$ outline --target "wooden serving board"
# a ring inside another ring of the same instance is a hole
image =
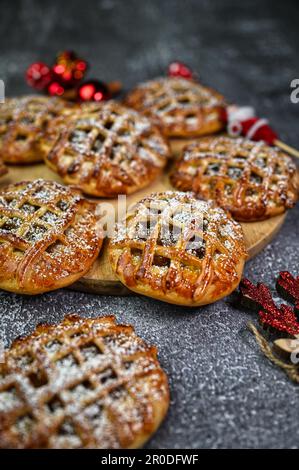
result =
[[[81,279],[71,286],[71,288],[85,292],[110,295],[122,295],[131,293],[127,288],[120,283],[112,271],[110,265],[107,250],[107,240],[101,251],[100,255],[88,273]],[[248,251],[251,258],[261,251],[270,242],[280,229],[285,219],[285,214],[271,218],[262,222],[242,223],[245,240]],[[39,178],[55,180],[61,183],[63,181],[44,164],[38,164],[27,166],[10,166],[8,174],[1,178],[0,188],[8,184],[26,180],[33,180]],[[163,175],[146,188],[139,191],[127,197],[127,207],[151,193],[173,189],[169,181],[168,170]],[[186,141],[175,140],[171,144],[174,155],[176,155],[185,144],[186,146]],[[98,202],[108,202],[114,205],[117,213],[117,200],[109,199],[99,199]]]

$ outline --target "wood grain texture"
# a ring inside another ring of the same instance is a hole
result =
[[[274,351],[285,359],[290,360],[293,353],[296,358],[298,358],[299,348],[299,335],[295,335],[295,339],[291,338],[280,338],[274,341],[273,343]]]
[[[73,289],[85,292],[109,295],[124,295],[130,293],[128,289],[120,283],[111,268],[108,255],[107,245],[106,241],[99,257],[93,265],[90,271],[81,279],[71,286]],[[246,245],[249,253],[249,257],[252,258],[267,246],[282,226],[285,218],[285,214],[261,222],[241,223],[243,229]],[[46,166],[41,164],[26,166],[10,166],[9,172],[5,177],[1,179],[1,187],[7,184],[23,180],[32,180],[37,178],[52,179],[62,183],[62,180]],[[169,181],[168,172],[173,162],[169,162],[167,170],[155,181],[149,186],[127,197],[127,207],[133,204],[152,192],[156,192],[173,189]],[[183,146],[193,141],[189,140],[180,140],[176,139],[171,142],[172,151],[175,156],[179,154]],[[116,199],[96,199],[100,202],[109,203],[113,205],[117,215],[118,207]]]

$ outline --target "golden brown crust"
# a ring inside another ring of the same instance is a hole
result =
[[[260,142],[255,142],[242,138],[235,139],[228,137],[209,137],[201,140],[185,148],[180,159],[178,160],[170,177],[171,182],[177,189],[185,191],[193,191],[201,198],[215,200],[217,204],[230,212],[236,220],[248,222],[266,219],[284,212],[295,205],[299,195],[298,177],[296,166],[289,157],[279,150]]]
[[[60,175],[67,184],[74,184],[87,194],[103,197],[114,197],[120,194],[129,194],[142,188],[154,180],[166,165],[169,154],[169,147],[165,140],[148,119],[129,109],[110,101],[91,108],[83,107],[79,116],[67,120],[63,123],[59,120],[59,136],[54,147],[45,160],[48,166]]]
[[[196,200],[192,194],[169,191],[152,195],[143,199],[127,214],[125,223],[119,226],[116,233],[109,246],[109,254],[112,267],[119,278],[130,290],[171,303],[189,306],[198,306],[214,302],[232,292],[237,286],[240,280],[245,260],[247,256],[241,226],[221,209],[208,202]]]
[[[69,113],[73,106],[58,98],[54,98],[28,95],[24,97],[7,99],[4,104],[0,104],[0,156],[6,162],[12,164],[25,164],[42,161],[43,157],[42,141],[48,124],[51,120],[63,113]]]
[[[58,325],[41,325],[28,337],[15,341],[11,348],[5,352],[5,361],[0,367],[0,448],[134,448],[142,446],[159,426],[167,411],[169,403],[169,395],[167,379],[158,361],[156,348],[149,346],[135,334],[132,326],[116,324],[114,316],[84,319],[74,315],[69,315]]]
[[[0,158],[0,177],[4,175],[8,172],[8,170],[3,161],[2,160],[1,156]]]
[[[52,181],[37,180],[32,182],[23,182],[8,186],[0,191],[0,288],[9,291],[26,294],[36,294],[64,287],[73,283],[87,272],[98,255],[102,242],[102,233],[96,205],[82,198],[79,191],[65,187]]]
[[[127,105],[141,112],[153,120],[154,123],[161,129],[165,136],[170,137],[194,137],[202,135],[215,133],[223,129],[223,123],[219,115],[225,104],[224,99],[219,93],[196,82],[180,78],[159,78],[161,79],[152,80],[139,85],[129,93],[125,100]]]
[[[45,157],[49,155],[61,133],[65,132],[66,126],[68,121],[77,119],[84,114],[84,115],[88,114],[92,117],[96,117],[101,109],[101,104],[96,102],[86,102],[82,103],[77,103],[79,104],[72,103],[72,107],[71,110],[65,111],[56,117],[48,123],[46,130],[41,139],[40,144],[43,154]]]

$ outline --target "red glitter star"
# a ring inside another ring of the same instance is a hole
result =
[[[282,298],[288,302],[295,305],[295,313],[299,316],[299,276],[294,277],[287,271],[282,271],[277,281],[276,286],[277,291]]]
[[[299,334],[299,324],[296,313],[299,311],[299,277],[294,278],[289,272],[285,271],[280,273],[276,286],[277,290],[281,297],[296,305],[294,309],[284,304],[279,307],[274,302],[269,288],[264,283],[259,283],[255,286],[252,282],[247,279],[243,279],[240,285],[241,303],[245,306],[254,309],[258,313],[260,321],[263,325],[271,327],[294,336]]]

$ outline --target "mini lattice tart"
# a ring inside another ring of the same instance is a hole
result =
[[[142,199],[127,215],[125,222],[117,227],[116,233],[109,246],[110,261],[113,269],[123,284],[133,291],[171,303],[189,306],[198,306],[214,302],[232,292],[239,283],[247,254],[245,248],[241,226],[236,222],[223,210],[210,203],[195,199],[191,193],[170,192],[158,193]]]
[[[223,97],[217,92],[194,81],[181,78],[162,78],[150,81],[139,85],[129,93],[125,101],[127,105],[141,112],[152,119],[155,124],[160,127],[165,136],[172,137],[194,137],[206,134],[215,133],[223,128],[223,123],[221,119],[221,111],[225,105]]]
[[[287,209],[293,207],[299,196],[298,176],[296,166],[289,157],[279,150],[260,142],[255,142],[241,138],[235,139],[227,137],[211,138],[204,139],[185,148],[181,158],[177,163],[170,177],[172,183],[177,189],[185,191],[193,190],[200,198],[216,200],[217,204],[231,212],[234,218],[240,221],[249,221],[262,220],[282,213]]]
[[[7,99],[4,104],[0,104],[0,156],[6,163],[23,164],[41,161],[43,160],[43,152],[41,143],[48,124],[52,119],[63,113],[67,114],[71,112],[72,106],[57,98],[34,96],[26,96],[26,97]]]
[[[169,395],[167,379],[157,359],[157,351],[155,347],[149,346],[135,334],[132,326],[116,324],[113,316],[94,319],[84,319],[74,315],[66,317],[59,325],[41,325],[28,337],[15,341],[10,349],[5,352],[4,363],[0,365],[0,448],[99,448],[103,449],[134,448],[142,446],[156,430],[165,416],[169,403]]]
[[[81,277],[87,272],[98,255],[102,242],[102,232],[99,218],[97,214],[97,205],[84,199],[77,190],[65,187],[53,181],[36,180],[32,182],[23,182],[8,186],[0,191],[0,288],[9,291],[26,294],[36,294],[67,286]]]
[[[114,197],[120,194],[129,194],[147,185],[154,180],[166,165],[169,154],[168,145],[160,133],[151,123],[148,119],[137,113],[114,102],[107,102],[91,108],[83,107],[79,116],[65,120],[64,125],[59,122],[59,136],[52,150],[45,160],[48,166],[60,175],[67,184],[75,184],[86,193],[95,196]]]

